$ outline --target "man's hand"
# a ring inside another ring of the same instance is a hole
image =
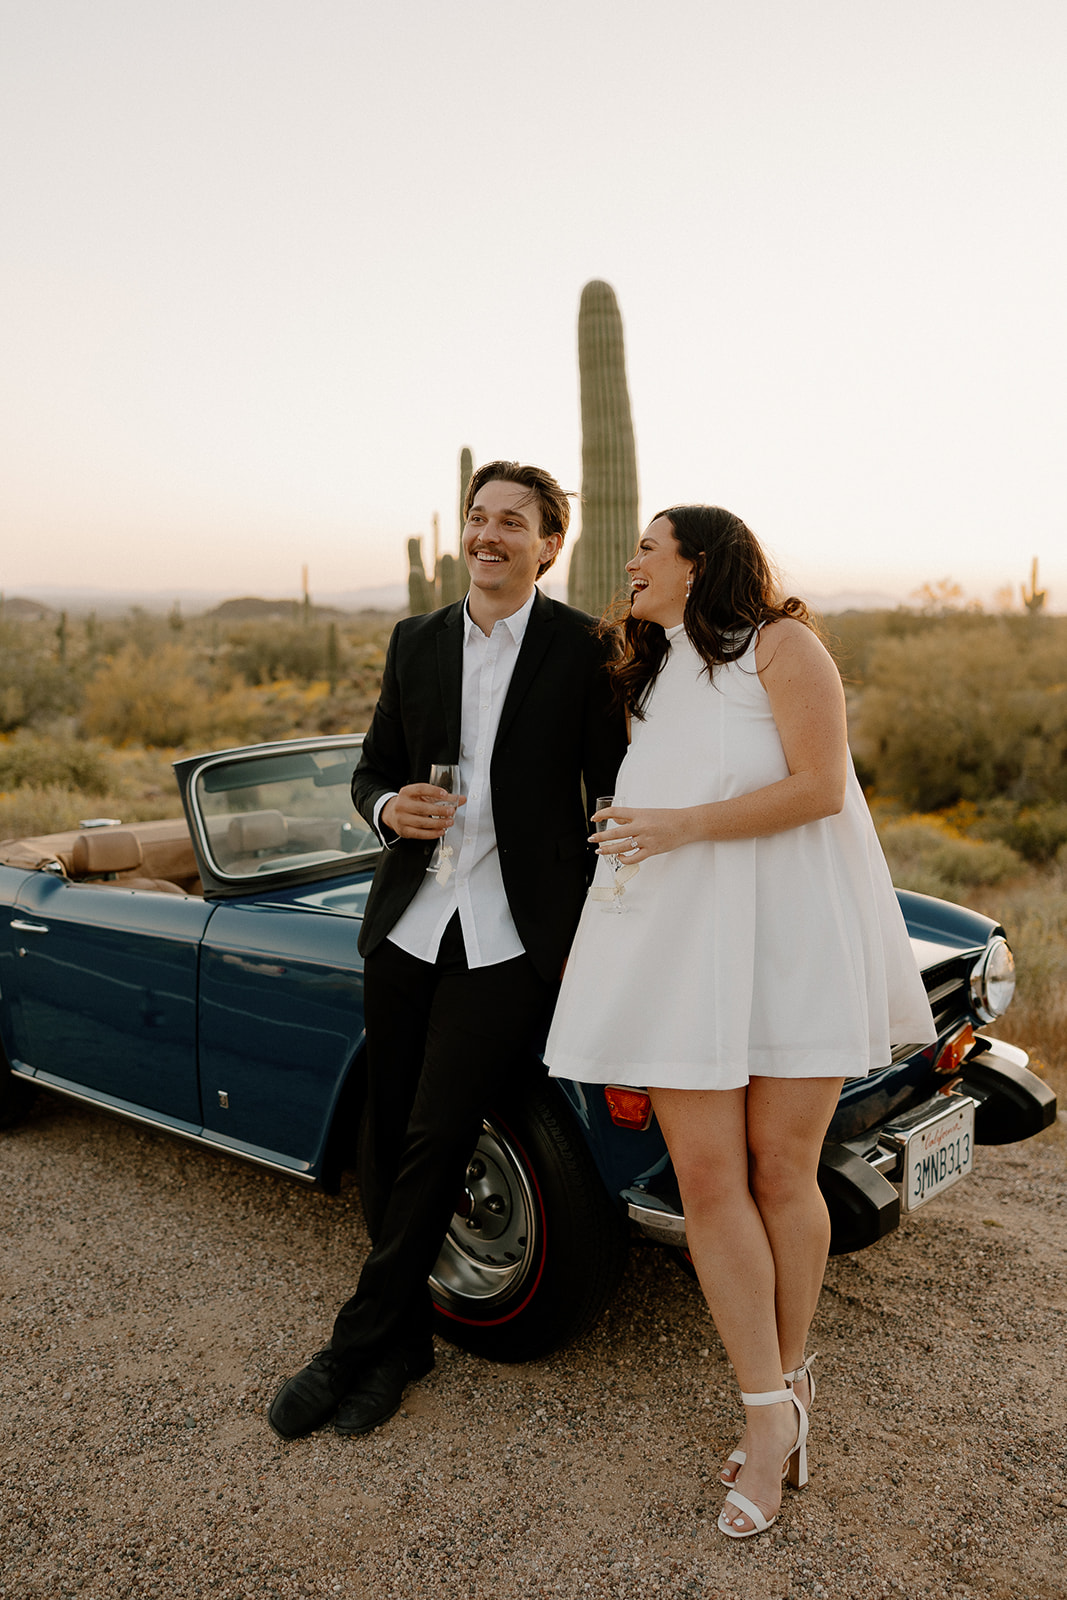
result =
[[[429,840],[439,839],[453,823],[456,806],[465,804],[465,797],[452,794],[442,788],[426,783],[407,784],[382,807],[379,820],[402,838]]]

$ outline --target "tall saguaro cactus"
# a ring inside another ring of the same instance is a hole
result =
[[[1038,559],[1035,555],[1032,562],[1031,574],[1029,588],[1024,585],[1021,590],[1024,606],[1031,616],[1035,616],[1043,611],[1047,597],[1047,591],[1038,588]]]
[[[622,322],[614,290],[605,282],[596,279],[586,284],[580,299],[578,333],[582,431],[582,533],[572,554],[567,595],[572,604],[597,616],[606,610],[625,584],[625,564],[633,552],[638,534],[638,494],[635,444],[626,374]]]
[[[459,461],[459,553],[457,557],[442,555],[439,566],[438,577],[440,604],[447,605],[464,598],[469,588],[469,576],[462,552],[462,540],[464,524],[463,508],[473,467],[472,451],[465,446],[461,449]]]
[[[409,573],[408,577],[409,609],[411,615],[425,614],[439,606],[446,606],[464,598],[469,588],[469,576],[462,554],[463,505],[473,468],[473,458],[469,448],[464,446],[460,455],[460,552],[458,557],[447,553],[439,554],[439,520],[435,512],[433,520],[434,563],[432,573],[428,575],[424,566],[421,538],[408,539]]]
[[[460,453],[460,475],[459,498],[459,529],[461,542],[465,520],[464,509],[468,487],[473,471],[473,456],[469,447],[463,446]]]
[[[438,565],[438,598],[441,605],[446,606],[464,598],[469,586],[469,580],[465,564],[462,559],[446,554],[440,557]]]
[[[409,538],[407,546],[409,565],[408,585],[409,597],[409,610],[412,615],[424,614],[434,609],[435,603],[434,585],[426,575],[423,563],[421,538]]]

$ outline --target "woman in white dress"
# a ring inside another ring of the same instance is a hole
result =
[[[734,1539],[764,1531],[778,1515],[785,1473],[797,1488],[806,1481],[807,1412],[815,1393],[804,1352],[829,1253],[829,1219],[816,1179],[820,1150],[844,1080],[888,1064],[893,1043],[933,1041],[934,1024],[892,886],[848,752],[842,683],[800,600],[779,598],[771,568],[746,524],[720,508],[684,505],[656,515],[627,567],[632,593],[615,683],[632,717],[633,736],[611,806],[596,813],[600,862],[572,951],[545,1054],[553,1076],[647,1087],[679,1181],[693,1263],[746,1404],[746,1433],[721,1470],[729,1490],[718,1527]]]

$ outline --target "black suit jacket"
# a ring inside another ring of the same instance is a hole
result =
[[[557,981],[577,923],[593,863],[588,815],[596,795],[611,793],[627,740],[622,716],[612,705],[605,663],[611,651],[590,617],[537,592],[503,708],[490,765],[491,802],[505,892],[520,940],[542,978]],[[459,761],[464,626],[462,601],[450,607],[399,622],[391,636],[380,696],[351,786],[356,809],[369,822],[378,798],[411,782],[427,782],[431,763]],[[423,881],[432,842],[401,839],[382,853],[368,900],[358,947],[367,955],[387,937]]]

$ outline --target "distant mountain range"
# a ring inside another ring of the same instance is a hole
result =
[[[297,597],[234,597],[224,592],[201,589],[151,590],[127,590],[45,584],[33,586],[30,594],[3,598],[3,607],[8,616],[26,619],[65,611],[75,616],[95,612],[99,617],[121,615],[135,607],[154,613],[169,612],[176,603],[187,617],[214,612],[222,619],[288,617],[300,602]],[[406,582],[315,594],[312,601],[317,618],[371,610],[395,613],[407,609],[408,595]],[[899,598],[879,591],[843,590],[827,595],[806,594],[805,598],[814,610],[826,614],[852,610],[892,609],[902,603]],[[541,585],[551,597],[565,599],[565,582]]]
[[[33,586],[27,595],[4,597],[3,606],[8,615],[23,617],[65,611],[75,616],[94,612],[100,617],[121,615],[135,607],[154,613],[168,613],[176,603],[187,616],[198,616],[218,609],[220,617],[285,616],[302,603],[297,596],[273,598],[247,597],[236,599],[227,591],[202,589],[134,590],[43,584]],[[313,595],[313,602],[317,616],[326,611],[340,614],[368,610],[395,612],[407,608],[408,594],[406,582],[387,585]]]

